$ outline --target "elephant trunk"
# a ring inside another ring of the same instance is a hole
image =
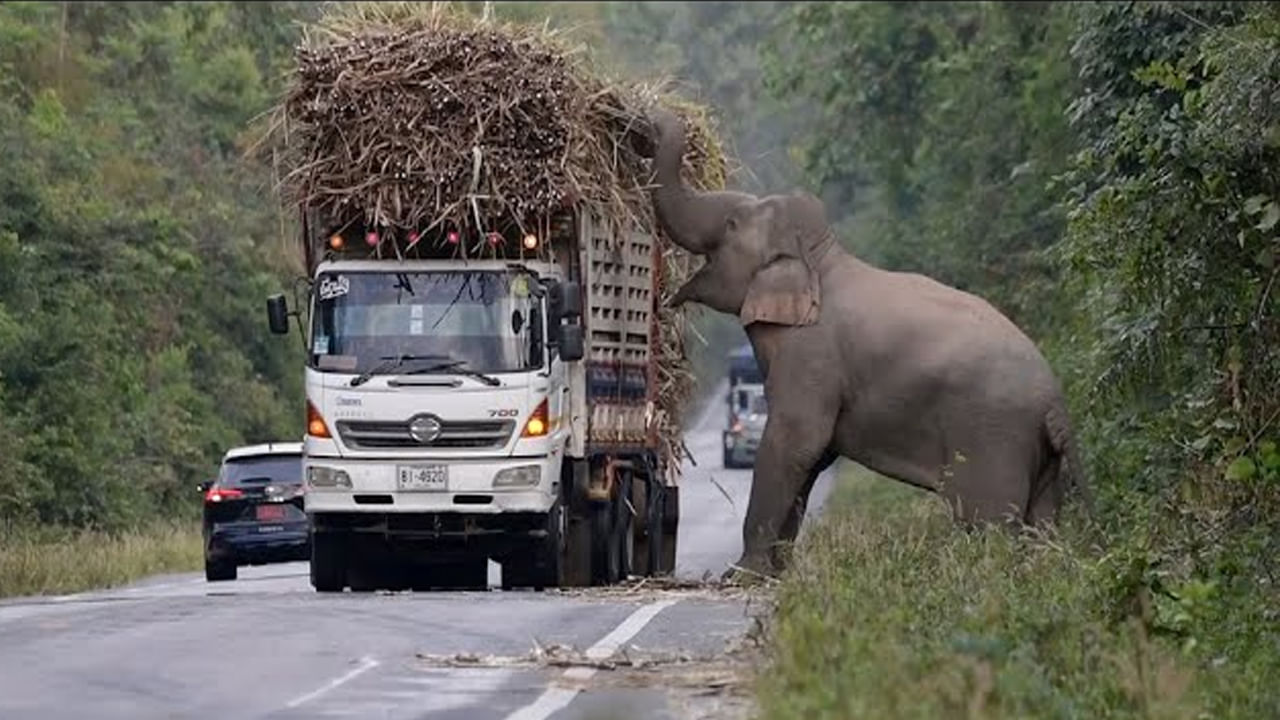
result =
[[[680,173],[685,146],[685,133],[683,123],[676,115],[661,110],[655,121],[658,137],[654,160],[656,186],[653,196],[658,221],[663,230],[673,242],[692,253],[705,255],[714,250],[719,243],[728,214],[739,204],[755,198],[741,193],[727,192],[696,192],[683,185]]]

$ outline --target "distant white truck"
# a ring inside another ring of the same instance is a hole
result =
[[[310,234],[316,218],[303,214],[310,285],[302,310],[289,311],[283,294],[268,299],[268,320],[274,334],[288,333],[290,316],[296,317],[305,342],[306,423],[304,473],[312,537],[311,582],[317,591],[487,587],[487,561],[500,562],[504,588],[610,584],[626,576],[673,572],[679,511],[678,490],[666,469],[673,459],[662,456],[653,418],[656,393],[657,301],[661,254],[652,237],[577,209],[550,224],[549,237],[492,238],[520,260],[460,259],[452,232],[443,244],[421,242],[414,259],[368,259],[364,227]]]
[[[764,393],[764,385],[757,383],[741,383],[732,387],[729,392],[729,426],[723,433],[724,450],[722,466],[727,469],[749,468],[753,467],[760,442],[767,419],[767,405]]]

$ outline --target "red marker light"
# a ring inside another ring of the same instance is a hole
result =
[[[502,236],[495,232],[491,232],[488,236],[488,240],[491,245],[498,245],[502,240]]]
[[[413,247],[418,243],[420,239],[420,235],[415,231],[409,233],[408,238],[409,242],[408,247]]]
[[[366,236],[366,241],[369,246],[376,246],[379,241],[379,237],[377,232],[370,231]]]
[[[450,231],[447,236],[448,243],[453,244],[458,244],[460,239],[459,234],[455,231]]]

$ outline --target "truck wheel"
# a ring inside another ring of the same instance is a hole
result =
[[[345,562],[345,536],[327,533],[320,533],[313,536],[311,546],[310,577],[312,585],[317,592],[342,592],[346,583]]]
[[[592,558],[591,567],[592,585],[603,586],[616,583],[619,575],[619,550],[618,535],[615,531],[615,516],[614,503],[602,503],[591,509],[591,540]]]
[[[206,580],[210,582],[231,581],[237,579],[237,566],[234,560],[210,560],[206,558],[205,563],[205,568]]]
[[[613,503],[614,513],[614,532],[618,549],[618,572],[616,581],[624,581],[634,573],[635,539],[635,529],[637,524],[633,515],[630,500],[632,493],[631,488],[635,481],[634,475],[628,471],[621,476],[622,485],[616,498]]]
[[[562,559],[563,587],[590,587],[593,583],[593,545],[592,524],[587,517],[569,511],[565,528],[564,553]]]
[[[481,591],[488,590],[488,557],[484,555],[478,555],[461,560],[432,566],[430,574],[439,578],[439,585],[442,589],[465,591]]]
[[[530,588],[541,591],[549,587],[557,588],[566,584],[567,547],[565,542],[568,514],[561,503],[557,502],[548,513],[546,525],[547,535],[532,552],[510,555],[502,564],[502,586],[505,591],[520,588]]]
[[[669,486],[664,488],[661,524],[662,530],[661,555],[661,562],[660,573],[674,575],[676,567],[677,546],[679,515],[679,486]]]
[[[653,539],[657,534],[651,521],[652,510],[649,500],[651,481],[647,475],[639,475],[631,482],[631,503],[635,513],[633,521],[633,541],[634,545],[631,572],[635,575],[642,577],[651,575],[655,564],[651,562],[650,556]]]

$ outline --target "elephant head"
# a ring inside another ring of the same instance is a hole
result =
[[[737,192],[697,192],[685,186],[679,174],[685,147],[684,123],[673,114],[661,110],[653,122],[657,135],[654,165],[656,186],[653,196],[658,221],[665,234],[680,247],[706,258],[707,262],[669,301],[671,307],[694,301],[721,312],[737,315],[745,326],[757,322],[797,326],[816,323],[821,302],[820,261],[834,241],[821,200],[804,192],[758,196]]]

